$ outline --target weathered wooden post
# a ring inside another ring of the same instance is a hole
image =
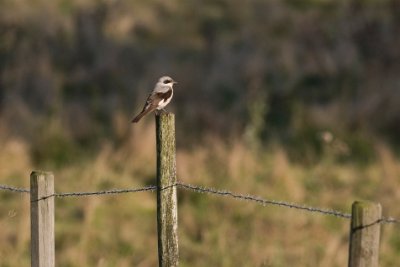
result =
[[[352,206],[352,213],[350,233],[349,260],[349,267],[378,267],[380,235],[381,205],[378,203],[355,201]]]
[[[31,173],[30,180],[31,221],[31,267],[55,267],[55,253],[54,230],[54,178],[53,174],[48,172],[35,171]]]
[[[178,226],[177,207],[176,178],[176,151],[174,114],[168,113],[166,114],[156,115],[156,132],[157,154],[157,216],[158,238],[159,267],[174,267],[178,266],[179,259],[178,250],[178,237],[177,230]]]

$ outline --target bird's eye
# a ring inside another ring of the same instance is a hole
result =
[[[171,82],[172,81],[168,79],[166,80],[162,83],[167,84]]]

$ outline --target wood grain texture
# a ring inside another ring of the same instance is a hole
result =
[[[358,201],[353,203],[352,208],[352,214],[350,234],[349,261],[349,267],[378,267],[379,257],[380,231],[380,223],[382,210],[380,204],[364,201],[366,202],[360,202]]]
[[[169,113],[160,115],[156,115],[156,128],[157,150],[157,212],[158,242],[159,264],[160,267],[173,267],[178,266],[179,259],[178,250],[178,240],[177,227],[178,223],[177,210],[177,195],[175,183],[176,183],[176,155],[175,132],[174,114]]]
[[[46,172],[35,171],[31,173],[30,180],[31,217],[31,267],[55,267],[55,253],[54,230],[54,197],[52,196],[54,193],[54,177],[52,173]]]

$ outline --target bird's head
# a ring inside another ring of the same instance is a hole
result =
[[[168,85],[172,87],[172,86],[178,82],[174,81],[171,77],[167,76],[164,76],[160,78],[158,82],[159,84]]]

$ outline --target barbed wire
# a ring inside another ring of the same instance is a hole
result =
[[[77,192],[59,193],[55,193],[54,196],[57,197],[61,198],[68,197],[80,197],[96,195],[106,195],[119,194],[132,193],[148,191],[153,191],[157,190],[157,186],[148,186],[140,188],[124,189],[115,189],[99,191],[89,192]]]
[[[392,217],[383,217],[380,219],[380,223],[393,224],[400,224],[400,220],[397,219]]]
[[[7,191],[21,193],[30,193],[30,190],[28,189],[14,187],[6,185],[0,185],[0,190],[3,191]]]
[[[30,202],[35,202],[46,199],[52,197],[64,198],[67,197],[84,197],[96,195],[108,195],[119,194],[132,193],[148,191],[153,191],[157,190],[157,186],[149,186],[140,188],[124,189],[113,189],[100,191],[80,192],[55,193],[50,195],[39,198],[40,199],[33,200]]]
[[[301,210],[333,216],[346,219],[351,219],[351,214],[331,209],[315,207],[283,201],[265,199],[257,196],[252,195],[248,195],[234,193],[230,191],[224,190],[220,190],[198,186],[180,182],[177,182],[177,186],[181,188],[200,193],[212,194],[226,197],[230,197],[236,199],[246,201],[255,202],[263,206],[272,205]],[[379,223],[389,223],[400,224],[400,221],[394,218],[390,217],[382,217],[379,221]]]
[[[214,195],[233,198],[233,199],[245,201],[254,202],[263,206],[272,205],[300,210],[347,219],[351,219],[351,214],[332,209],[315,207],[283,201],[266,199],[254,195],[234,193],[230,191],[204,187],[185,183],[178,181],[177,183],[161,188],[163,190],[173,187],[175,187],[194,192]],[[83,197],[97,195],[107,195],[131,193],[150,191],[156,191],[158,186],[152,185],[140,188],[122,189],[115,189],[99,191],[81,192],[77,192],[57,193],[34,200],[32,202],[43,200],[52,197],[64,198],[67,197]],[[19,188],[6,185],[0,185],[0,191],[7,191],[21,193],[30,193],[30,190],[23,188]],[[390,217],[383,217],[377,222],[381,223],[392,224],[400,224],[400,220]]]
[[[322,213],[320,214],[330,215],[342,218],[349,219],[351,218],[351,214],[345,213],[331,209],[327,209],[314,207],[292,203],[283,201],[271,200],[264,199],[260,197],[252,195],[246,195],[234,193],[230,191],[224,190],[219,190],[211,188],[207,188],[179,182],[176,184],[181,188],[200,193],[212,194],[227,197],[229,197],[240,200],[247,201],[255,202],[264,206],[270,205],[281,206],[294,209],[305,210],[311,212]]]

